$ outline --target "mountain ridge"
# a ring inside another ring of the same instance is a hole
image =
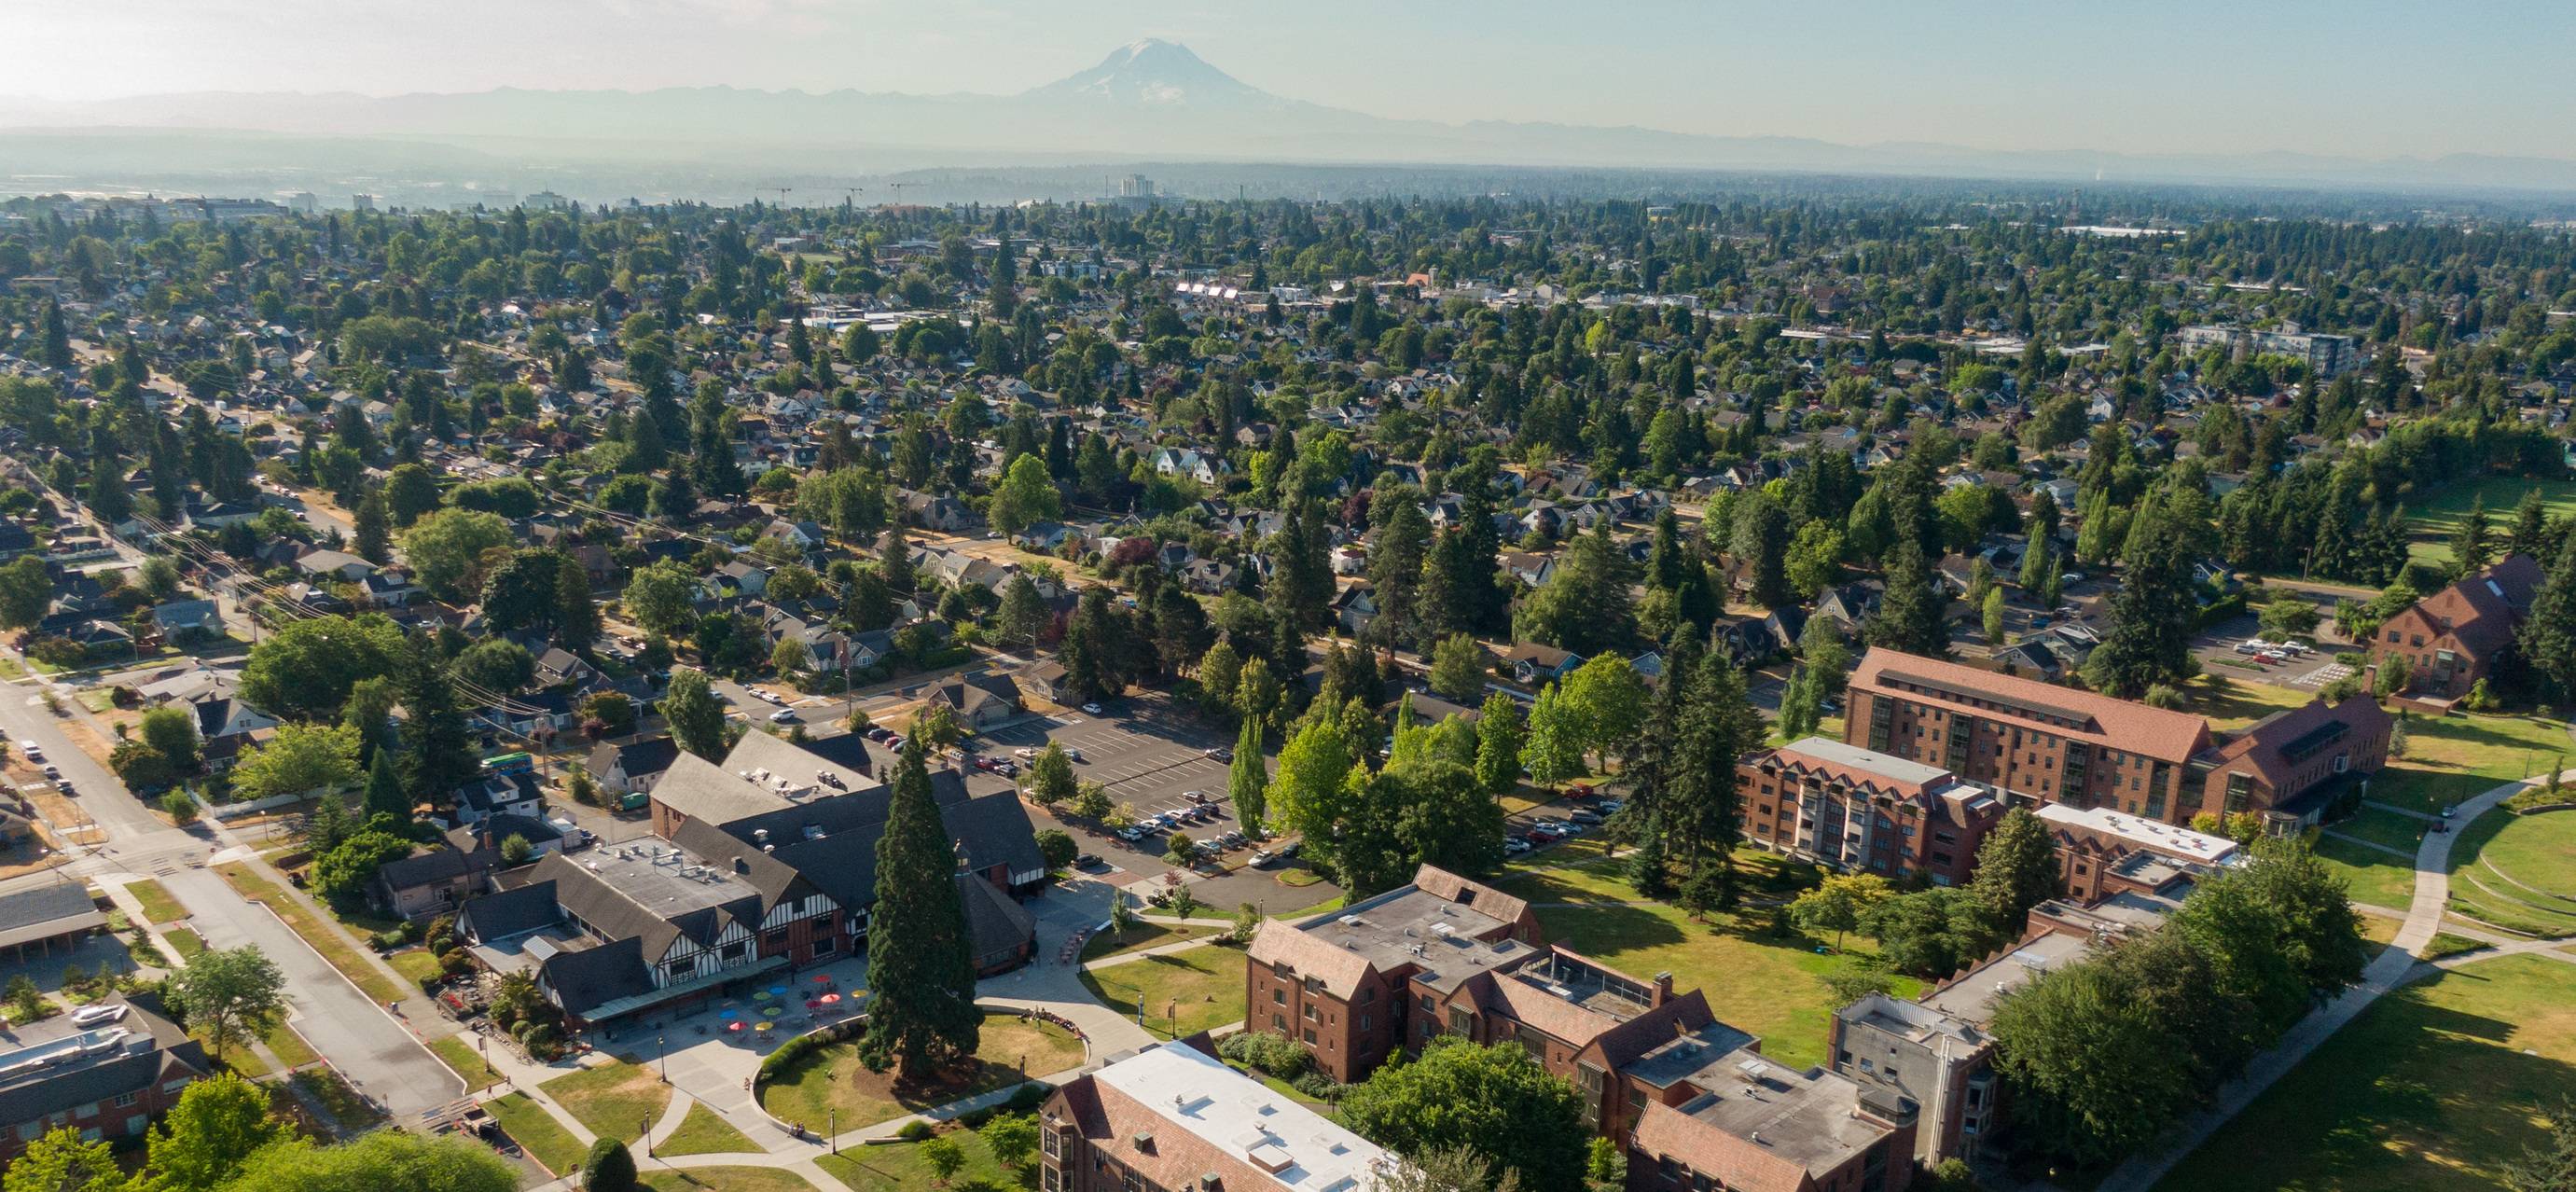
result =
[[[2576,191],[2576,160],[2484,154],[2363,158],[2279,150],[2231,154],[2145,154],[2084,148],[1990,150],[1925,141],[1855,145],[1789,135],[1692,133],[1648,127],[1483,119],[1455,123],[1383,116],[1276,94],[1243,82],[1176,42],[1147,38],[1114,49],[1093,66],[1015,93],[770,89],[724,84],[632,90],[509,87],[373,96],[352,92],[197,91],[48,105],[0,97],[0,127],[22,132],[75,128],[239,130],[344,137],[499,137],[600,141],[631,151],[659,140],[722,140],[853,153],[890,144],[938,144],[979,160],[1009,153],[1139,155],[1229,160],[1527,166],[1785,170],[1799,172],[2047,179]]]

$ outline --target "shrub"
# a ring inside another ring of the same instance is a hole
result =
[[[172,790],[162,797],[161,806],[176,824],[184,826],[194,822],[198,814],[198,803],[186,791]]]
[[[927,1140],[934,1136],[937,1130],[927,1121],[917,1119],[907,1123],[898,1130],[896,1136],[900,1141],[911,1143],[919,1143]]]
[[[1320,1100],[1338,1102],[1348,1087],[1338,1083],[1319,1071],[1310,1071],[1290,1081],[1290,1086],[1299,1093]]]
[[[1257,1031],[1242,1031],[1227,1037],[1217,1043],[1217,1050],[1223,1058],[1257,1069],[1280,1079],[1293,1081],[1311,1071],[1312,1057],[1303,1046],[1283,1036]]]
[[[629,1192],[638,1187],[636,1166],[626,1146],[617,1139],[603,1137],[594,1142],[585,1159],[582,1169],[582,1186],[590,1192]]]
[[[1021,1085],[1004,1104],[1003,1108],[1014,1113],[1030,1113],[1042,1107],[1055,1090],[1044,1082],[1032,1081]]]

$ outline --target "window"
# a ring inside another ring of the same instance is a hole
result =
[[[826,955],[837,950],[837,939],[827,933],[815,940],[811,947],[811,953],[816,956]]]
[[[117,1096],[114,1101],[115,1106],[121,1108],[129,1107],[135,1104],[138,1099],[138,1094],[129,1092]]]

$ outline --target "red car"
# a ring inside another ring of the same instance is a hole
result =
[[[1549,834],[1532,828],[1522,834],[1522,838],[1534,846],[1543,846],[1554,842],[1556,838]]]

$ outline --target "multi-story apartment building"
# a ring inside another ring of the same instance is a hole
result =
[[[2287,356],[2305,363],[2320,379],[2331,379],[2360,363],[2356,341],[2350,336],[2303,332],[2294,327],[2280,330],[2259,330],[2230,325],[2197,325],[2183,328],[2175,334],[2178,344],[2188,352],[2219,346],[2238,356],[2260,354]]]
[[[2496,659],[2510,646],[2519,625],[2528,614],[2545,574],[2529,556],[2515,555],[2423,599],[2384,621],[2370,643],[2373,666],[2386,667],[2393,658],[2404,658],[2408,669],[2406,693],[2452,700],[2467,695],[2479,680],[2491,676]]]
[[[2375,773],[2384,763],[2392,721],[2366,696],[2330,705],[2321,698],[2222,738],[2201,717],[1939,660],[1873,648],[1850,678],[1846,742],[1991,787],[2009,801],[2105,810],[2179,826],[2200,812],[2260,814],[2276,832],[2315,823],[2346,779]],[[1759,815],[1761,788],[1757,780],[1752,801]]]
[[[116,996],[71,1013],[12,1027],[7,1051],[0,1051],[0,1125],[0,1164],[15,1158],[51,1129],[69,1127],[89,1139],[140,1140],[154,1118],[171,1108],[188,1084],[213,1072],[202,1045],[161,1014],[156,999],[139,996],[130,1000]]]
[[[2107,807],[2180,824],[2201,808],[2190,762],[2211,744],[2210,732],[2201,717],[1876,647],[1866,654],[1848,682],[1846,740],[1871,750],[1941,767],[1949,773],[1986,784],[2019,801]]]
[[[1209,1056],[1206,1034],[1190,1039],[1164,1043],[1070,1080],[1051,1095],[1040,1110],[1040,1189],[1044,1192],[1263,1192],[1370,1192],[1397,1168],[1394,1156],[1323,1116]]]
[[[1715,1186],[1901,1192],[1911,1174],[1913,1107],[1822,1070],[1788,1070],[1761,1055],[1759,1039],[1715,1019],[1703,994],[1673,991],[1670,973],[1640,980],[1560,947],[1543,946],[1525,903],[1426,865],[1414,884],[1304,923],[1265,922],[1247,958],[1248,1027],[1300,1039],[1336,1080],[1358,1080],[1400,1050],[1417,1052],[1446,1038],[1521,1045],[1543,1067],[1576,1087],[1587,1126],[1631,1149],[1629,1187],[1636,1192],[1674,1192]]]
[[[1965,780],[1941,768],[1827,738],[1812,737],[1744,757],[1737,765],[1745,837],[1760,847],[1814,860],[1841,870],[1875,873],[1893,880],[1920,872],[1937,885],[1963,884],[1971,872],[1979,842],[2009,805],[1989,787]]]

